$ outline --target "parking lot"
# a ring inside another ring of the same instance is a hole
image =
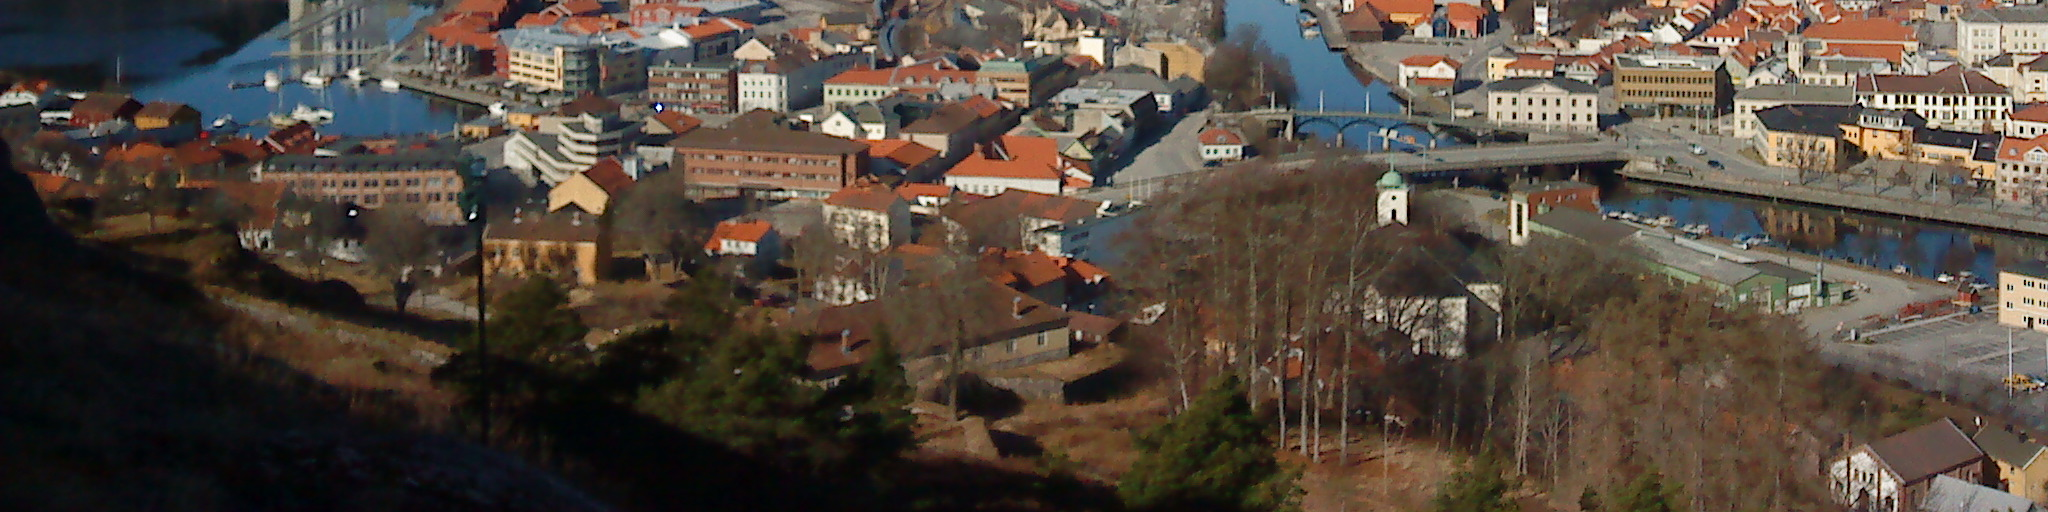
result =
[[[2048,428],[2048,392],[2014,392],[2002,385],[2001,380],[2011,373],[2048,374],[2048,333],[2009,329],[1996,323],[1995,311],[1929,319],[1866,335],[1861,342],[1826,343],[1820,351],[1827,360],[1855,370],[1904,381],[1916,389],[1932,392],[2037,429]]]

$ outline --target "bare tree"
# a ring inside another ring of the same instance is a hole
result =
[[[432,228],[424,223],[417,208],[409,204],[398,203],[367,212],[364,219],[365,233],[364,248],[370,261],[380,273],[390,279],[393,287],[392,296],[394,307],[400,311],[404,311],[415,285],[412,273],[417,267],[433,263],[440,245]]]

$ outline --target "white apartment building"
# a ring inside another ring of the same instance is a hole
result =
[[[1957,54],[1960,61],[1967,64],[1974,64],[2002,54],[2037,54],[2048,53],[2048,9],[2036,7],[2016,8],[1975,10],[1962,14],[1957,23]]]
[[[1598,129],[1598,103],[1600,95],[1598,89],[1589,84],[1566,78],[1514,78],[1488,84],[1487,98],[1488,106],[1487,117],[1490,122],[1505,125],[1533,127],[1547,130],[1594,131]]]
[[[1930,128],[1980,133],[2002,129],[2012,106],[2010,90],[1978,72],[1965,70],[1960,66],[1953,66],[1931,75],[1872,75],[1856,77],[1853,81],[1857,102],[1868,108],[1911,110],[1927,119]]]

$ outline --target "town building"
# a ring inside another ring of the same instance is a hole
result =
[[[823,210],[825,221],[838,243],[858,251],[874,253],[909,241],[912,215],[908,204],[892,190],[879,184],[861,184],[842,189],[825,198]]]
[[[624,120],[618,104],[602,97],[587,93],[582,96],[534,118],[536,125],[533,131],[519,131],[509,137],[503,146],[505,165],[520,172],[521,181],[529,186],[545,185],[554,186],[605,158],[617,158],[628,163],[628,171],[637,176],[639,167],[633,153],[641,133],[641,123]]]
[[[1931,129],[1918,129],[1913,132],[1913,145],[1907,160],[1930,165],[1959,167],[1965,169],[1975,183],[1994,186],[1998,178],[1997,152],[2004,138],[1996,133],[1982,134]]]
[[[902,184],[906,186],[919,184],[923,181],[933,179],[946,168],[940,166],[944,163],[937,150],[912,141],[897,139],[863,140],[870,148],[870,172],[878,176],[895,176],[911,182]]]
[[[755,38],[734,51],[733,58],[739,61],[736,91],[737,111],[746,112],[758,109],[786,112],[817,106],[825,97],[825,81],[850,69],[864,58],[858,54],[828,54],[794,40],[782,38]]]
[[[1598,187],[1573,181],[1536,181],[1530,182],[1518,181],[1510,184],[1508,200],[1509,216],[1509,237],[1511,245],[1526,245],[1532,237],[1533,232],[1531,219],[1557,208],[1569,208],[1595,214],[1600,214]]]
[[[1016,118],[1012,110],[986,97],[974,96],[964,100],[951,102],[940,106],[929,115],[902,128],[899,137],[940,151],[948,166],[966,157],[976,143],[988,140],[1006,131],[1015,124]]]
[[[1077,89],[1113,90],[1129,90],[1140,91],[1152,94],[1159,113],[1163,116],[1175,115],[1191,107],[1199,91],[1183,90],[1145,68],[1123,67],[1105,71],[1082,79],[1073,86]]]
[[[2003,305],[1999,312],[1999,323],[2004,326],[2039,331],[2048,331],[2048,264],[2040,261],[2031,261],[2001,268],[1998,280],[1999,298]]]
[[[1828,464],[1827,471],[1831,490],[1836,500],[1855,509],[1879,512],[1900,512],[1916,509],[1929,492],[1930,485],[1936,476],[1948,476],[1967,482],[1981,482],[1988,460],[1978,446],[1950,420],[1945,418],[1875,442],[1858,445]]]
[[[668,144],[674,151],[670,172],[686,172],[692,185],[704,194],[728,194],[750,189],[773,196],[822,198],[853,184],[856,179],[867,174],[868,146],[851,140],[793,129],[779,114],[765,110],[758,110],[739,116],[722,128],[701,128],[679,136]]]
[[[829,106],[839,106],[875,100],[901,93],[916,95],[930,95],[946,99],[960,99],[972,96],[997,96],[996,84],[974,71],[961,70],[940,58],[923,62],[882,69],[861,66],[846,70],[825,81],[824,103]]]
[[[1807,173],[1821,173],[1838,171],[1847,164],[1842,151],[1842,124],[1853,123],[1861,108],[1854,106],[1815,105],[1782,105],[1755,112],[1760,131],[1753,144],[1765,164],[1792,168]]]
[[[1015,189],[1010,189],[994,196],[949,206],[944,215],[965,225],[994,226],[1013,223],[1022,235],[1021,249],[1039,251],[1061,256],[1097,261],[1093,258],[1104,244],[1112,243],[1118,234],[1129,227],[1129,216],[1113,215],[1114,209],[1110,203]]]
[[[118,120],[125,121],[131,120],[144,106],[128,95],[115,93],[95,92],[87,94],[85,98],[72,105],[70,122],[72,126],[85,127]]]
[[[1704,57],[1673,55],[1625,54],[1615,56],[1614,85],[1616,100],[1623,111],[1636,116],[1677,116],[1707,118],[1717,117],[1732,107],[1733,89],[1725,61],[1717,57]]]
[[[1240,160],[1245,157],[1247,145],[1243,137],[1234,130],[1221,127],[1214,127],[1201,132],[1198,136],[1201,157],[1204,162],[1224,162]]]
[[[1870,108],[1911,110],[1928,120],[1930,127],[1980,133],[2000,130],[2012,107],[2009,89],[1976,72],[1954,66],[1929,75],[1871,75],[1854,78],[1854,86],[1859,103]]]
[[[1527,127],[1546,130],[1593,132],[1599,129],[1599,90],[1590,84],[1567,78],[1515,78],[1487,84],[1488,121],[1501,125]]]
[[[980,69],[975,72],[978,79],[993,85],[996,99],[1022,106],[1036,106],[1042,104],[1054,94],[1073,85],[1078,74],[1057,55],[1045,55],[1031,58],[1007,58],[982,62]],[[1194,69],[1200,69],[1199,63]]]
[[[676,109],[695,114],[730,114],[737,111],[738,63],[729,59],[691,62],[664,61],[649,67],[648,100],[669,109]]]
[[[1093,186],[1093,178],[1088,171],[1058,151],[1057,143],[1051,138],[1005,135],[983,143],[945,173],[944,184],[967,192],[986,195],[996,195],[1012,189],[1055,195],[1062,195]]]
[[[898,137],[903,127],[902,116],[898,115],[893,108],[885,108],[880,102],[867,102],[834,109],[817,123],[819,132],[829,135],[858,140],[873,140],[892,139]]]
[[[607,158],[551,188],[548,193],[548,212],[555,212],[571,206],[594,216],[603,216],[612,205],[636,183],[635,178],[627,173],[624,166],[617,159]]]
[[[2001,202],[2035,206],[2048,205],[2048,134],[2028,139],[2005,137],[2001,142],[1995,158],[1997,170],[1994,186],[1996,199]]]
[[[1736,94],[1730,119],[1725,125],[1734,137],[1751,140],[1761,132],[1755,115],[1757,111],[1785,105],[1851,106],[1856,104],[1856,97],[1853,89],[1846,86],[1829,86],[1798,84],[1782,84],[1778,85],[1761,85],[1744,89]]]
[[[2023,108],[2011,113],[2007,119],[2001,133],[2005,136],[2015,138],[2029,139],[2048,133],[2048,104],[2038,104]]]
[[[949,307],[972,307],[981,310],[973,316],[988,320],[968,324],[966,336],[926,334],[934,330],[888,320],[899,316],[887,313],[922,305],[897,303],[895,298],[872,300],[822,309],[801,331],[810,333],[812,344],[807,361],[811,380],[830,382],[842,377],[871,355],[884,330],[902,359],[907,373],[915,380],[955,367],[968,371],[984,372],[1066,359],[1074,355],[1068,312],[1019,292],[985,280],[977,279],[962,283],[948,283],[965,288],[959,294],[963,302]]]
[[[1985,61],[1975,69],[1995,82],[2010,89],[2016,104],[2036,103],[2048,100],[2048,59],[2033,56],[2002,54]]]
[[[1915,30],[1893,19],[1884,17],[1865,17],[1861,18],[1846,18],[1830,23],[1819,23],[1809,27],[1800,34],[1806,42],[1807,50],[1819,54],[1830,54],[1881,59],[1896,65],[1903,65],[1908,57],[1919,50],[1918,37]]]
[[[2041,505],[2021,496],[1945,475],[1936,475],[1930,482],[1923,498],[1915,505],[1920,512],[2040,512],[2044,510]]]
[[[417,144],[389,140],[365,142],[334,156],[318,156],[310,154],[282,154],[269,157],[252,170],[253,181],[261,183],[283,183],[300,197],[351,204],[372,208],[403,206],[415,209],[425,222],[438,225],[455,225],[463,222],[465,216],[456,202],[466,183],[461,173],[470,164],[459,148],[447,145]]]
[[[2015,494],[2034,503],[2048,502],[2048,459],[2048,447],[2028,438],[2025,434],[1988,426],[1981,429],[1972,439],[1994,464],[1996,471],[1993,475],[1997,489]]]
[[[753,221],[725,221],[716,225],[707,240],[705,248],[706,253],[717,256],[737,256],[760,257],[773,259],[773,255],[779,253],[780,238],[770,222],[762,220]]]
[[[2037,54],[2048,53],[2048,9],[2037,7],[2003,7],[1971,10],[1960,15],[1955,26],[1957,59],[1966,64],[1974,64],[2002,54]]]
[[[514,82],[546,90],[570,93],[592,92],[606,94],[643,89],[648,78],[646,52],[624,32],[584,33],[559,24],[510,29],[497,32],[507,54],[506,78]]]
[[[594,284],[604,277],[610,255],[609,232],[598,219],[577,211],[545,215],[515,215],[486,222],[483,238],[483,267],[485,275],[524,278],[546,276],[587,286]]]
[[[1459,70],[1462,64],[1458,61],[1441,55],[1416,55],[1403,59],[1399,63],[1398,74],[1400,86],[1406,88],[1424,88],[1447,91],[1452,89],[1457,81]]]

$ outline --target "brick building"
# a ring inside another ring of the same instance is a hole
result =
[[[857,177],[867,174],[868,145],[843,138],[792,129],[779,114],[764,110],[756,110],[735,119],[722,128],[701,128],[682,135],[669,143],[674,152],[671,169],[686,172],[697,193],[709,195],[725,195],[744,190],[768,191],[771,195],[821,198],[852,184]]]
[[[319,156],[304,154],[283,154],[272,157],[255,168],[255,181],[283,183],[300,196],[320,200],[348,203],[373,208],[404,204],[417,208],[423,220],[436,225],[453,225],[463,222],[463,215],[456,201],[465,184],[460,174],[466,160],[459,147],[422,144],[403,146],[396,142],[385,140],[361,143],[336,156]]]
[[[683,62],[665,62],[649,67],[648,96],[650,101],[695,114],[730,114],[736,110],[737,63],[729,60],[687,63]]]

